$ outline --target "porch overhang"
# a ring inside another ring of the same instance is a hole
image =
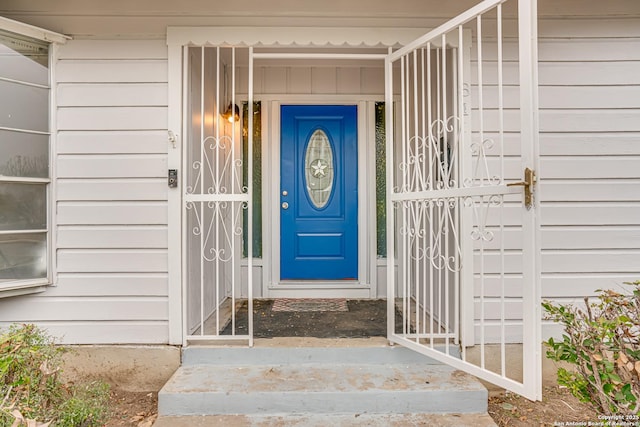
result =
[[[71,37],[48,30],[30,25],[24,23],[0,16],[0,26],[2,29],[26,36],[31,37],[48,42],[63,44],[72,38]]]
[[[167,27],[167,45],[174,46],[194,45],[199,46],[243,46],[266,47],[299,47],[303,46],[318,47],[366,47],[370,48],[379,47],[398,47],[403,46],[426,32],[427,28],[399,28],[389,27],[385,28],[365,27],[236,27],[219,26],[215,27]]]

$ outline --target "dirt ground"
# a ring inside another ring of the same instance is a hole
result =
[[[555,386],[544,387],[542,402],[533,402],[512,393],[501,393],[491,396],[489,402],[489,414],[500,427],[508,426],[513,427],[587,425],[591,422],[595,424],[602,421],[598,419],[598,413],[589,406],[580,402],[566,389]]]
[[[129,392],[112,389],[109,403],[111,416],[109,421],[104,425],[108,427],[151,427],[157,418],[157,393],[139,392]]]

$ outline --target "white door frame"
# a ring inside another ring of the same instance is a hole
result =
[[[269,130],[263,134],[263,158],[268,159],[263,168],[263,202],[263,230],[268,230],[263,236],[263,247],[271,249],[263,252],[263,296],[267,298],[281,297],[332,298],[374,298],[376,293],[376,282],[375,271],[376,255],[375,234],[371,234],[371,227],[375,222],[374,211],[370,207],[375,200],[375,187],[369,186],[369,169],[375,165],[375,146],[369,143],[374,137],[372,101],[362,100],[363,97],[334,95],[289,95],[275,97],[269,100],[258,97],[263,100],[263,125]],[[280,127],[280,108],[283,105],[357,105],[358,148],[358,281],[280,281],[280,274]]]

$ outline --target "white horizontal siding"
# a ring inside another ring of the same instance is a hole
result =
[[[58,155],[58,170],[57,175],[61,178],[116,178],[125,176],[132,178],[165,177],[167,173],[167,161],[166,154],[141,154],[121,155]]]
[[[59,273],[105,273],[142,272],[163,273],[167,271],[167,253],[166,249],[59,249],[57,252],[57,264]]]
[[[614,178],[618,179],[627,178],[631,179],[638,178],[638,166],[640,162],[640,156],[565,156],[542,157],[541,162],[539,176],[543,177],[548,180],[561,179],[593,179]],[[510,157],[501,162],[496,158],[488,158],[487,163],[490,172],[499,171],[504,166],[504,179],[519,179],[522,175],[520,158]]]
[[[539,82],[540,169],[537,174],[540,181],[536,197],[541,201],[542,296],[564,303],[579,302],[583,296],[592,296],[600,289],[624,290],[623,282],[637,280],[640,274],[640,77],[640,8],[626,3],[627,11],[635,10],[635,16],[614,18],[611,14],[600,22],[590,19],[540,19]],[[507,225],[502,239],[484,243],[485,272],[496,274],[500,267],[497,251],[503,246],[505,253],[507,298],[519,298],[523,293],[518,273],[522,260],[517,250],[522,240],[517,226],[519,206],[506,206],[504,216]],[[504,91],[505,151],[508,156],[520,155],[518,130],[520,125],[517,50],[514,39],[506,38],[504,45]],[[482,48],[483,98],[485,136],[497,140],[498,118],[497,80],[498,76],[497,49],[488,39]],[[479,129],[477,97],[479,93],[477,51],[474,45],[471,52],[472,108],[472,128]],[[516,323],[507,327],[509,338],[518,343],[522,333],[517,300],[507,299],[506,318]],[[501,289],[498,276],[488,276],[483,283],[476,277],[476,295],[484,287],[484,296],[496,297]],[[505,176],[509,178],[518,173],[516,157],[505,159]],[[499,306],[489,300],[484,307],[485,313],[497,313]],[[559,332],[556,326],[545,322],[545,336]],[[499,328],[487,327],[485,336],[498,337]],[[492,170],[500,170],[497,162],[490,157],[488,164]],[[495,227],[498,217],[490,214],[488,224]],[[582,12],[592,7],[583,3]],[[568,2],[555,2],[561,8]],[[497,234],[501,230],[489,228]],[[623,2],[614,2],[619,8]]]
[[[540,185],[540,193],[544,201],[550,201],[561,202],[565,201],[586,202],[634,202],[640,200],[640,180],[604,180],[591,179],[587,180],[576,180],[572,182],[557,180],[542,181]]]
[[[166,131],[153,131],[147,130],[137,131],[122,131],[107,130],[103,131],[60,131],[57,136],[57,152],[60,154],[166,154],[168,144]]]
[[[69,313],[74,313],[75,320],[94,321],[107,321],[113,319],[113,313],[120,313],[120,321],[133,320],[155,320],[167,317],[167,304],[166,297],[97,297],[75,297],[43,297],[22,298],[2,306],[3,314],[17,322],[62,321],[68,320]]]
[[[575,110],[596,108],[597,109],[635,109],[640,108],[640,86],[598,85],[600,86],[543,86],[539,88],[540,104],[549,109],[571,109]],[[512,86],[507,86],[503,88],[505,98],[503,107],[509,109],[519,109],[519,88]],[[485,86],[483,92],[483,102],[484,108],[497,109],[498,105],[496,86]],[[472,108],[478,109],[478,88],[474,87],[472,91]]]
[[[107,275],[96,273],[59,273],[57,286],[52,288],[47,292],[47,296],[58,297],[74,297],[78,295],[89,297],[101,297],[105,296],[116,297],[144,297],[148,296],[163,297],[167,295],[168,289],[168,279],[166,273],[115,273]]]
[[[167,107],[83,107],[67,107],[58,109],[58,126],[60,131],[69,130],[151,130],[166,129],[167,125]]]
[[[561,86],[582,85],[586,86],[595,84],[610,85],[630,85],[637,84],[637,77],[636,72],[639,61],[588,61],[578,62],[574,61],[568,62],[541,62],[539,70],[539,83],[543,86]],[[503,65],[503,84],[508,85],[517,85],[519,80],[518,63],[505,61]],[[496,62],[483,62],[483,84],[493,85],[497,84],[498,67]],[[478,83],[477,63],[472,63],[471,81],[474,85]]]
[[[166,201],[148,201],[142,202],[138,200],[128,201],[120,201],[109,200],[105,201],[59,201],[57,205],[57,225],[106,225],[110,224],[119,225],[166,225],[168,210]]]
[[[620,293],[629,292],[629,286],[625,284],[637,280],[637,275],[633,273],[624,273],[580,272],[578,273],[548,273],[542,280],[542,292],[545,299],[568,300],[568,299],[579,300],[586,295],[595,295],[599,289],[612,289]],[[482,282],[479,277],[475,277],[475,291],[479,294],[482,285],[484,289],[484,296],[490,298],[496,298],[500,296],[502,290],[498,275],[487,275]],[[520,274],[505,275],[505,298],[522,298],[522,279]]]
[[[574,38],[563,38],[541,39],[538,45],[540,62],[558,62],[608,61],[640,60],[640,41],[634,37],[626,38],[615,38],[619,48],[611,49],[611,40],[590,37],[586,39]],[[518,46],[516,38],[504,38],[503,43],[503,59],[507,61],[516,61],[518,57]],[[497,61],[497,48],[495,42],[492,40],[483,42],[482,51],[482,57],[484,61]],[[471,51],[471,60],[477,60],[477,48],[475,45]]]
[[[627,225],[632,226],[637,226],[640,215],[640,202],[636,201],[630,202],[614,202],[610,200],[606,200],[602,202],[587,201],[583,199],[575,202],[568,202],[564,200],[556,202],[543,201],[543,214],[541,220],[544,232],[546,226],[555,226],[559,225],[574,226],[586,225],[601,230],[607,230],[607,226]],[[565,187],[574,183],[564,183]]]
[[[167,60],[81,60],[71,59],[67,60],[61,58],[57,67],[57,79],[59,83],[167,83]]]
[[[540,29],[545,39],[540,44],[540,77],[541,183],[539,196],[542,201],[542,296],[564,303],[580,302],[582,297],[595,295],[598,289],[624,290],[623,282],[637,280],[640,273],[640,174],[638,170],[640,147],[639,121],[640,117],[640,20],[635,6],[626,3],[627,13],[636,10],[636,16],[603,19],[599,22],[592,20],[541,21]],[[557,325],[545,323],[543,327],[545,337],[561,332]]]
[[[151,60],[149,59],[162,60],[167,59],[167,45],[160,40],[136,40],[134,44],[129,40],[85,40],[79,39],[72,42],[74,43],[66,43],[60,47],[60,56],[65,59],[73,59],[85,61],[90,60]]]
[[[168,321],[89,321],[77,320],[75,321],[48,321],[34,322],[39,326],[46,329],[51,336],[57,337],[62,344],[161,344],[168,343],[167,337]],[[10,322],[0,322],[0,329],[8,326]]]
[[[628,132],[640,132],[640,109],[596,109],[578,110],[556,109],[541,109],[539,113],[540,127],[540,132],[560,132],[564,133],[581,132],[605,132],[620,131],[624,129]],[[516,110],[505,110],[503,114],[504,122],[504,131],[509,132],[517,132],[520,128],[520,112]],[[498,110],[489,110],[485,109],[483,115],[484,124],[486,132],[497,132],[499,128],[499,120],[500,116]],[[480,115],[475,110],[472,119],[472,125],[475,130],[479,128]]]
[[[56,186],[56,286],[37,296],[0,301],[0,321],[32,321],[47,327],[52,334],[60,334],[67,343],[168,343],[167,215],[167,44],[160,40],[72,40],[60,48],[56,71],[58,81],[54,88],[57,97]]]
[[[123,226],[58,226],[57,241],[58,248],[111,248],[115,249],[122,248],[167,248],[167,230],[166,226],[154,226],[150,225],[140,226],[127,225]]]
[[[541,234],[542,246],[547,249],[561,250],[580,249],[636,249],[640,240],[640,226],[614,226],[597,228],[571,225],[572,226],[545,226]],[[521,229],[517,227],[506,227],[501,230],[497,227],[486,227],[485,230],[501,236],[501,238],[481,242],[484,250],[499,250],[501,247],[506,250],[515,250],[521,248],[523,238]],[[474,245],[475,249],[479,249],[481,243],[475,240]]]
[[[132,106],[167,106],[167,83],[110,83],[88,84],[78,84],[64,83],[57,86],[57,102],[59,107],[73,107],[79,105],[87,107]]]
[[[57,193],[58,201],[110,201],[114,200],[125,201],[167,201],[167,182],[166,178],[148,179],[130,178],[110,179],[68,179],[59,179],[57,183]]]

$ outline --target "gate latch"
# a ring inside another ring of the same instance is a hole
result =
[[[512,183],[507,184],[507,186],[524,186],[524,202],[525,206],[528,210],[532,207],[533,201],[533,186],[536,181],[535,171],[527,167],[524,172],[524,181]]]
[[[168,172],[168,187],[171,188],[176,188],[178,183],[177,169],[169,169]]]

